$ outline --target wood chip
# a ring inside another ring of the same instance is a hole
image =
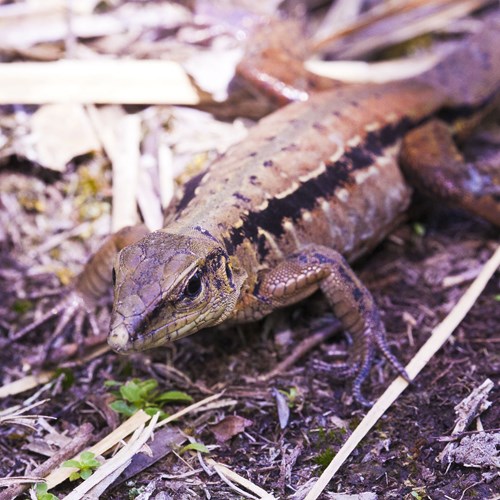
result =
[[[87,115],[81,105],[65,103],[42,106],[33,114],[31,122],[32,132],[35,138],[36,158],[30,159],[43,166],[63,173],[67,164],[77,156],[98,151],[101,147]]]

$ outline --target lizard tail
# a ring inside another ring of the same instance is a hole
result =
[[[475,107],[496,99],[500,93],[500,12],[488,18],[481,27],[480,31],[468,37],[453,53],[446,57],[434,67],[417,78],[430,85],[447,96],[447,101],[450,106],[458,105]]]

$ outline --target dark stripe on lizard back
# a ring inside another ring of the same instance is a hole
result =
[[[243,226],[230,230],[229,237],[224,239],[228,251],[231,255],[237,246],[247,239],[258,245],[261,252],[261,257],[265,257],[265,245],[259,239],[258,229],[262,229],[269,232],[276,237],[282,236],[284,232],[283,221],[287,219],[294,221],[298,220],[304,210],[312,210],[318,205],[319,200],[331,197],[337,189],[345,187],[354,182],[352,175],[353,171],[365,169],[374,164],[376,158],[382,155],[384,149],[393,145],[414,125],[408,118],[402,118],[399,122],[387,125],[380,129],[367,133],[361,144],[346,151],[339,160],[326,164],[326,170],[317,177],[301,184],[295,191],[280,199],[276,198],[270,199],[266,208],[260,211],[251,212],[243,216]]]

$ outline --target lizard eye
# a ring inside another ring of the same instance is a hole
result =
[[[202,287],[201,275],[201,271],[198,270],[189,280],[184,290],[184,295],[189,298],[194,298],[200,294]]]

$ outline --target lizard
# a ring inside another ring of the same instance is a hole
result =
[[[55,315],[60,315],[59,332],[76,311],[90,313],[97,299],[113,284],[114,296],[108,343],[116,352],[127,353],[154,348],[215,325],[257,321],[279,308],[294,304],[320,290],[343,326],[354,338],[348,362],[332,367],[340,376],[351,377],[353,397],[364,406],[372,404],[362,395],[361,385],[368,376],[377,348],[402,376],[407,377],[401,362],[390,352],[380,312],[372,295],[352,270],[350,263],[373,248],[399,224],[414,192],[407,176],[430,193],[460,204],[500,226],[500,202],[488,189],[495,180],[474,171],[460,155],[449,133],[461,134],[480,115],[493,106],[498,99],[500,83],[500,17],[488,21],[484,30],[473,36],[431,70],[418,77],[382,85],[362,84],[322,91],[284,107],[262,119],[239,145],[234,146],[186,183],[184,193],[166,218],[164,228],[148,234],[144,227],[124,229],[111,237],[88,263],[65,300],[22,333]]]

